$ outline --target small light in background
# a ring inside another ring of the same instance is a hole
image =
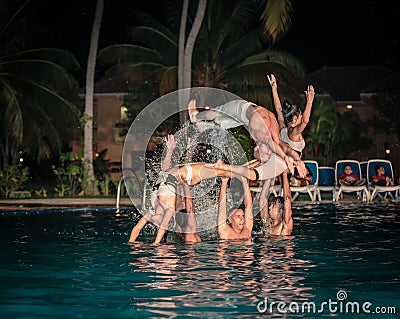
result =
[[[24,160],[22,156],[23,156],[23,152],[20,150],[21,151],[18,151],[19,157],[19,161],[21,164]]]
[[[207,154],[211,154],[211,149],[208,149],[206,150]]]
[[[384,146],[386,157],[388,157],[388,156],[391,152],[389,144],[386,142],[385,141]]]
[[[349,104],[345,107],[348,109],[352,109],[353,106],[350,104]]]
[[[208,106],[206,106],[205,109],[208,110],[211,108]]]

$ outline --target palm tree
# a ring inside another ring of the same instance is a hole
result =
[[[192,56],[195,42],[197,38],[204,16],[207,4],[207,0],[199,0],[197,11],[192,28],[186,40],[186,24],[187,24],[189,0],[184,0],[183,3],[181,17],[181,24],[179,34],[179,42],[178,65],[178,88],[182,89],[191,87],[192,60]],[[183,124],[187,118],[187,112],[180,112],[180,120]],[[179,104],[181,110],[184,106],[183,101],[182,91],[179,97]]]
[[[270,102],[266,93],[266,73],[274,72],[283,82],[289,81],[295,77],[302,77],[304,73],[302,63],[292,55],[286,52],[278,51],[272,49],[273,42],[264,36],[264,26],[259,22],[261,9],[252,0],[238,2],[226,1],[213,1],[209,3],[201,32],[199,36],[194,58],[194,71],[193,82],[194,86],[210,86],[228,90],[247,99],[257,102]],[[281,94],[295,96],[297,97],[297,92],[289,86],[282,84]]]
[[[400,97],[400,72],[394,72],[394,73],[382,81],[370,88],[370,92],[374,91],[376,93],[373,98],[373,103],[378,112],[378,116],[376,116],[368,123],[379,132],[384,132],[395,135],[400,143],[400,111],[398,106],[398,102]]]
[[[341,116],[335,111],[332,104],[319,100],[314,105],[309,128],[305,133],[305,138],[307,142],[306,147],[306,155],[310,158],[321,158],[328,159],[331,157],[334,147],[335,137],[337,133],[338,125]],[[327,166],[327,163],[323,164]]]
[[[370,141],[366,134],[367,130],[365,125],[354,111],[350,111],[346,112],[342,115],[335,111],[332,104],[319,100],[313,108],[313,112],[311,118],[310,127],[305,134],[305,138],[307,142],[306,147],[306,154],[307,158],[311,158],[318,159],[324,165],[332,165],[338,158],[342,158],[355,151],[368,147]]]
[[[85,110],[84,119],[85,124],[84,133],[84,151],[85,167],[87,171],[89,185],[87,190],[90,195],[94,195],[94,184],[95,180],[93,164],[93,103],[94,83],[96,60],[98,46],[98,42],[103,11],[104,4],[104,0],[97,0],[95,16],[93,24],[89,51],[86,78]]]
[[[260,23],[253,23],[260,21],[261,7],[250,0],[238,1],[209,1],[202,26],[196,41],[192,65],[192,86],[205,86],[226,89],[245,98],[255,101],[266,101],[266,73],[271,72],[277,73],[282,80],[304,75],[301,62],[288,53],[276,51],[268,48],[268,44],[272,44],[264,34],[264,26]],[[152,82],[158,89],[159,96],[178,89],[177,77],[177,68],[179,47],[177,34],[170,30],[175,28],[171,22],[169,28],[145,14],[141,13],[136,16],[146,22],[145,26],[136,27],[130,30],[130,39],[133,44],[124,44],[108,46],[99,52],[99,63],[110,66],[106,72],[106,76],[121,76],[132,82]],[[168,16],[170,21],[180,21],[179,12],[172,6]],[[283,94],[297,93],[289,87],[281,85]]]
[[[264,8],[262,11],[261,20],[264,24],[264,34],[268,36],[271,42],[274,43],[282,36],[288,31],[291,25],[291,19],[293,11],[292,4],[293,0],[254,0],[257,4]]]
[[[197,12],[193,23],[192,28],[186,40],[185,41],[186,27],[185,29],[187,17],[188,0],[184,0],[181,18],[181,27],[179,37],[179,62],[178,85],[179,89],[186,88],[191,86],[192,57],[194,46],[196,40],[202,23],[206,8],[207,4],[207,0],[199,0]]]
[[[54,150],[60,152],[63,143],[77,136],[80,125],[80,111],[73,102],[78,95],[78,83],[69,70],[78,71],[80,67],[78,62],[70,52],[49,48],[29,50],[23,50],[26,25],[24,20],[15,21],[11,20],[1,29],[0,38],[0,141],[0,168],[16,163],[20,151],[38,159],[49,157]]]

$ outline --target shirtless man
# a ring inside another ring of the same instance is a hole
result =
[[[180,209],[180,214],[176,215],[177,223],[175,231],[175,234],[179,236],[183,239],[185,243],[197,243],[202,241],[200,237],[197,233],[197,218],[195,214],[193,199],[189,186],[183,183],[182,185],[184,192],[185,209]]]
[[[292,208],[292,203],[291,192],[288,177],[287,178],[288,170],[283,171],[283,196],[276,196],[268,206],[268,192],[271,180],[266,180],[260,195],[260,206],[262,226],[262,231],[263,235],[281,235],[286,236],[290,235],[293,229]]]
[[[227,215],[226,198],[226,191],[229,178],[222,178],[222,183],[219,197],[218,220],[218,226],[217,228],[220,239],[230,240],[241,239],[247,239],[252,238],[253,221],[252,208],[252,200],[249,187],[246,179],[242,177],[239,177],[242,182],[244,194],[243,205],[231,209]]]
[[[301,160],[299,155],[295,152],[290,156],[283,150],[283,143],[280,139],[279,132],[279,126],[275,116],[272,112],[265,108],[244,100],[234,100],[214,108],[199,112],[197,108],[195,99],[191,99],[188,104],[188,112],[191,123],[197,123],[201,121],[213,121],[221,126],[222,128],[227,129],[243,125],[247,127],[252,138],[259,145],[264,144],[268,147],[275,153],[284,159],[290,171],[293,173],[294,169],[294,163],[296,164],[298,171],[301,176],[305,176],[306,172],[304,163]]]

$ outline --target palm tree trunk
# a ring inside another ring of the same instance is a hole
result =
[[[200,0],[198,6],[196,16],[185,46],[184,59],[183,79],[183,83],[184,87],[191,87],[191,70],[192,56],[195,42],[201,26],[204,16],[207,4],[207,0]]]
[[[98,42],[104,4],[104,0],[97,0],[95,16],[93,24],[89,51],[87,68],[86,79],[85,111],[84,118],[85,125],[84,132],[84,149],[85,167],[87,170],[89,187],[88,191],[89,195],[94,195],[94,183],[95,181],[93,163],[93,105],[94,83],[96,60],[98,46]]]
[[[181,22],[179,39],[178,68],[178,89],[191,88],[191,70],[192,56],[195,42],[201,26],[204,17],[205,11],[207,4],[207,0],[200,0],[198,6],[196,16],[186,43],[185,44],[186,26],[187,16],[189,0],[184,0],[182,10]],[[186,110],[186,105],[182,102],[187,98],[181,95],[183,94],[179,94],[179,105],[180,111]],[[187,119],[187,112],[180,112],[180,120],[183,124]]]
[[[183,74],[184,66],[185,39],[186,35],[186,26],[189,0],[185,0],[183,1],[180,25],[179,41],[178,46],[178,90],[180,90],[184,88]],[[183,95],[183,91],[178,91],[179,104],[179,110],[181,111],[185,109],[186,107],[184,104],[187,97]],[[185,122],[186,118],[185,112],[180,112],[179,117],[182,124]]]
[[[179,39],[178,48],[178,89],[182,89],[184,88],[183,77],[184,55],[185,49],[185,43],[186,27],[188,8],[189,0],[184,0],[183,3],[181,16],[180,27]]]

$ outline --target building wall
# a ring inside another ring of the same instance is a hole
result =
[[[124,94],[95,94],[94,121],[94,150],[96,154],[107,148],[107,151],[105,159],[110,161],[110,169],[113,170],[120,171],[122,163],[122,153],[124,148],[124,138],[119,136],[117,132],[121,129],[117,126],[123,122],[121,108],[124,100]],[[133,152],[140,152],[146,150],[152,150],[157,146],[152,140],[147,144],[142,138],[137,141],[125,146]],[[129,167],[133,165],[131,156],[127,156],[124,158],[126,167]]]
[[[106,159],[112,162],[121,162],[123,145],[123,141],[119,140],[115,137],[116,125],[121,119],[121,106],[123,102],[123,96],[116,94],[107,94],[102,95],[95,95],[94,129],[95,129],[94,136],[94,148],[97,153],[105,149],[107,149]]]

